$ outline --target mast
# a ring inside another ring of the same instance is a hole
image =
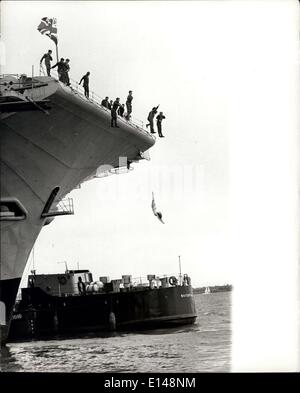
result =
[[[57,64],[59,60],[58,53],[58,38],[57,34],[56,35],[56,40],[52,40],[55,42],[56,52]],[[53,19],[56,29],[56,33],[57,33],[57,23],[57,19],[53,17]]]
[[[178,256],[179,260],[179,284],[182,285],[182,281],[181,266],[181,258],[182,257]]]

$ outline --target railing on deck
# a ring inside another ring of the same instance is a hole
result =
[[[104,107],[101,103],[104,97],[100,97],[98,94],[93,91],[89,91],[89,98],[86,98],[84,93],[84,89],[78,82],[71,78],[69,78],[70,82],[70,87],[74,93],[78,94],[81,98],[90,102],[96,105],[106,112],[110,113],[110,109]],[[137,128],[144,133],[148,135],[150,135],[154,138],[151,134],[144,129],[144,123],[143,121],[138,119],[133,116],[130,117],[130,120],[127,120],[123,117],[118,115],[118,120],[125,124],[129,124]],[[53,71],[51,72],[55,74],[55,79],[59,80],[57,71]],[[43,73],[44,76],[45,74],[44,70],[41,66],[41,69]]]
[[[120,282],[119,289],[133,291],[147,289],[151,289],[166,288],[176,286],[184,286],[192,284],[186,280],[187,274],[181,275],[177,273],[173,274],[163,275],[156,275],[155,279],[151,280],[152,284],[150,282],[147,277],[140,277],[132,278],[130,284],[126,286],[124,281],[122,284],[122,279],[116,280],[112,280],[109,282],[118,281]],[[82,296],[79,292],[75,291],[71,292],[67,292],[63,291],[63,286],[59,286],[58,290],[51,290],[51,295],[54,296],[64,297],[73,296]],[[101,293],[105,293],[103,288],[96,291],[88,289],[89,283],[86,282],[86,295],[93,295]],[[18,294],[18,300],[22,299],[20,291]],[[169,279],[174,280],[175,279],[172,284]],[[96,281],[91,284],[97,283]]]
[[[103,98],[96,94],[95,92],[91,91],[89,95],[89,99],[86,98],[84,94],[84,88],[77,82],[71,78],[70,79],[71,85],[68,87],[71,87],[73,91],[75,91],[82,98],[96,105],[106,112],[110,113],[110,109],[103,106],[101,103],[104,97]],[[120,121],[125,124],[129,124],[136,127],[137,128],[147,134],[150,134],[143,128],[144,126],[144,122],[132,116],[131,115],[130,120],[127,120],[123,117],[118,115],[118,121]]]
[[[184,285],[184,279],[187,275],[186,274],[182,274],[174,273],[175,274],[170,274],[156,275],[154,281],[161,282],[159,281],[166,280],[169,284],[169,280],[171,277],[176,279],[177,284],[175,285],[180,285],[178,286]],[[139,277],[132,278],[132,283],[134,287],[144,287],[149,286],[149,282],[148,277],[141,277],[143,276]]]
[[[0,74],[0,87],[4,86],[4,89],[7,85],[9,87],[13,86],[13,91],[24,89],[28,89],[41,86],[46,86],[46,85],[34,79],[34,77],[26,76],[25,74],[21,75],[17,74]],[[70,78],[70,83],[69,88],[82,99],[86,101],[90,102],[110,114],[110,110],[102,105],[101,104],[103,98],[101,97],[93,91],[90,91],[89,98],[86,98],[84,94],[84,88],[76,81]],[[125,117],[118,115],[118,121],[124,124],[128,124],[131,126],[137,128],[141,132],[155,139],[153,135],[143,128],[144,126],[144,122],[138,119],[131,115],[129,121]],[[1,80],[7,77],[11,77],[15,78],[15,81],[6,81],[2,82]],[[55,74],[54,78],[58,80],[58,74],[56,70],[51,72]],[[46,76],[42,67],[43,75]],[[0,90],[0,96],[1,94],[1,88]]]
[[[58,201],[54,208],[50,208],[49,211],[42,213],[41,217],[52,217],[62,215],[72,215],[74,214],[74,210],[73,199],[71,198],[65,198]]]

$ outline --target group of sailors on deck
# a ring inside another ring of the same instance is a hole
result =
[[[58,77],[59,75],[59,80],[68,86],[70,85],[70,81],[69,76],[70,66],[69,64],[70,60],[68,59],[61,58],[56,64],[51,67],[52,55],[52,51],[48,49],[48,52],[44,54],[40,61],[40,65],[42,65],[43,59],[44,61],[48,76],[51,76],[50,71],[52,69],[57,67]]]
[[[132,91],[130,90],[127,97],[126,103],[126,107],[127,111],[125,115],[125,105],[120,103],[120,99],[118,96],[115,101],[111,100],[109,102],[109,97],[107,96],[102,100],[101,105],[111,110],[111,127],[115,127],[114,126],[118,128],[117,121],[117,115],[122,116],[120,117],[125,117],[126,120],[130,120],[132,111],[132,99],[133,101]]]
[[[132,92],[130,89],[126,101],[126,107],[127,111],[124,115],[125,109],[125,105],[120,103],[120,99],[118,96],[115,101],[111,100],[109,102],[109,96],[102,100],[101,105],[107,108],[111,111],[111,127],[115,127],[119,128],[117,123],[117,119],[118,115],[122,117],[124,116],[126,120],[130,120],[132,111],[132,103],[133,99]],[[69,59],[64,60],[62,57],[56,64],[51,67],[52,55],[52,51],[48,49],[48,52],[44,54],[40,61],[40,65],[42,65],[43,59],[45,64],[48,76],[50,76],[50,70],[57,67],[58,76],[60,81],[66,85],[70,86],[69,72],[70,70]],[[149,122],[145,127],[150,127],[150,133],[156,133],[154,130],[154,118],[157,113],[159,105],[152,108],[148,115],[147,119]],[[80,86],[83,81],[84,94],[86,98],[89,99],[89,79],[90,73],[89,71],[84,75],[83,75],[79,83]],[[165,119],[163,112],[159,112],[159,113],[156,117],[156,121],[157,129],[159,137],[165,137],[162,133],[162,120]]]

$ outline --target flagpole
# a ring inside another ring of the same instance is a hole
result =
[[[58,44],[55,44],[56,48],[56,53],[57,63],[59,61],[58,54]]]
[[[59,60],[58,53],[58,44],[57,29],[57,19],[53,17],[53,20],[55,24],[56,28],[56,40],[55,44],[56,46],[56,50],[57,64]]]
[[[57,62],[59,61],[58,52],[58,46],[57,29],[56,24],[57,22],[55,17],[51,18],[43,17],[37,29],[42,34],[46,34],[55,44],[56,50],[56,54]]]

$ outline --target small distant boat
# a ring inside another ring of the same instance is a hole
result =
[[[205,294],[210,294],[211,292],[210,287],[206,287],[204,293]]]

